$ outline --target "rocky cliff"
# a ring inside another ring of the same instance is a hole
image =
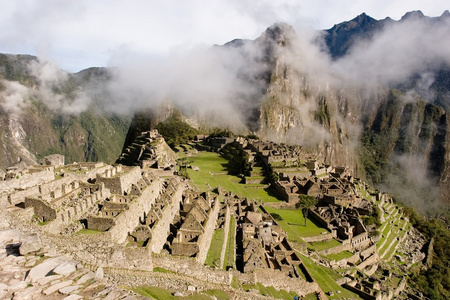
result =
[[[0,54],[0,129],[1,133],[0,167],[4,168],[21,161],[28,163],[34,163],[46,154],[59,153],[66,155],[66,161],[95,161],[100,160],[114,163],[120,153],[128,126],[130,121],[130,117],[107,112],[104,110],[106,96],[102,90],[108,79],[107,69],[99,68],[91,68],[75,74],[69,74],[55,67],[39,61],[37,57],[21,55],[10,55]],[[88,95],[88,91],[95,91]]]

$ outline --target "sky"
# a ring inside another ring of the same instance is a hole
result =
[[[448,0],[361,0],[357,1],[343,0],[285,0],[277,1],[257,0],[177,0],[133,0],[129,1],[115,0],[64,0],[0,0],[0,53],[31,54],[52,62],[69,72],[76,72],[89,67],[111,66],[117,54],[125,51],[158,57],[166,56],[177,49],[191,49],[200,45],[205,46],[225,43],[236,38],[255,39],[268,27],[276,22],[285,22],[297,28],[327,29],[338,23],[349,20],[364,12],[378,20],[389,16],[398,21],[407,11],[420,10],[427,16],[439,16],[450,7]]]

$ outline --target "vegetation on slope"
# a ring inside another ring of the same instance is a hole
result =
[[[450,232],[441,221],[433,218],[428,220],[425,219],[411,208],[405,207],[404,211],[409,218],[412,225],[425,235],[426,239],[434,238],[434,255],[432,261],[432,266],[425,269],[422,269],[411,277],[411,284],[424,293],[428,297],[431,299],[450,299]]]
[[[164,138],[167,144],[172,148],[188,142],[194,138],[199,132],[184,121],[182,119],[181,113],[175,111],[171,116],[159,124],[155,127],[158,131]]]

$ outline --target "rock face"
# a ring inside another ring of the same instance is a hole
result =
[[[0,168],[5,168],[21,161],[30,164],[36,164],[37,160],[48,154],[57,153],[63,154],[68,162],[92,160],[100,160],[112,162],[116,159],[120,152],[129,122],[130,117],[125,115],[120,116],[112,113],[105,112],[104,106],[105,96],[103,89],[109,77],[108,72],[103,68],[91,68],[75,74],[69,74],[55,67],[55,71],[58,75],[53,82],[48,82],[40,78],[35,69],[42,67],[49,67],[35,56],[0,54],[0,120],[0,141],[2,145],[0,152]],[[96,89],[95,95],[85,95],[84,91],[92,88]],[[78,101],[81,109],[74,109]],[[91,101],[90,105],[85,103]]]

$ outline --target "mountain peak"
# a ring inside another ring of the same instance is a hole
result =
[[[262,35],[260,39],[262,40],[260,41],[269,41],[274,42],[281,46],[285,45],[286,40],[295,35],[295,31],[293,27],[290,25],[286,23],[281,22],[277,22],[272,25],[273,26],[268,27]]]
[[[425,16],[422,11],[418,10],[414,10],[416,11],[407,12],[401,19],[401,21],[409,19],[420,19],[424,17],[426,17]]]

